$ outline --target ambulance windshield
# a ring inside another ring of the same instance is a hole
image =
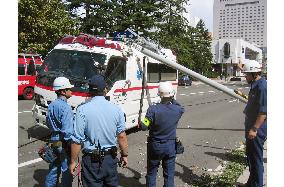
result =
[[[109,59],[108,65],[105,73],[105,77],[107,81],[109,87],[113,87],[112,86],[116,81],[121,80],[125,80],[126,78],[126,60],[128,59],[121,57],[113,57]]]
[[[56,49],[52,51],[51,51],[45,59],[40,73],[44,73],[48,74],[50,72],[52,73],[57,72],[69,78],[75,77],[76,79],[87,80],[99,72],[101,67],[103,67],[104,64],[106,60],[106,55],[97,53],[93,53],[81,51],[62,50]]]

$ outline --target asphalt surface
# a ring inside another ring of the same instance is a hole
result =
[[[190,186],[193,179],[199,178],[202,173],[215,170],[225,159],[225,152],[240,146],[244,140],[244,132],[243,127],[244,117],[242,112],[245,104],[209,86],[202,84],[194,84],[188,87],[178,86],[177,100],[185,107],[185,112],[180,121],[177,132],[185,147],[185,153],[177,156],[176,161],[175,186]],[[19,186],[27,187],[34,186],[44,186],[44,179],[48,169],[48,164],[40,160],[37,154],[37,150],[45,141],[44,137],[48,135],[47,129],[34,126],[31,110],[34,102],[19,99],[18,110],[18,142],[19,146],[18,151],[18,182]],[[146,140],[148,133],[147,131],[128,130],[129,152],[129,167],[125,169],[119,168],[120,186],[124,187],[145,186],[146,164]],[[226,85],[234,89],[238,88],[242,92],[247,93],[249,89],[247,85],[239,83],[231,83]],[[160,166],[157,178],[157,186],[163,186],[163,180],[162,169]],[[75,177],[73,186],[79,186]]]

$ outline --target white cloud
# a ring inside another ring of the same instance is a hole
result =
[[[189,10],[188,10],[193,17],[198,17],[204,21],[205,23],[206,29],[207,27],[210,32],[214,31],[213,30],[213,0],[189,0]]]

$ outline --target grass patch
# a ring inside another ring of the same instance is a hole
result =
[[[193,182],[192,187],[230,187],[234,186],[235,183],[246,167],[245,154],[244,150],[242,149],[236,149],[226,153],[226,157],[228,161],[224,169],[223,170],[222,174],[218,175],[210,175],[206,173],[205,173],[197,180]]]

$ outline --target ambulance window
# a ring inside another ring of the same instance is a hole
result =
[[[25,69],[24,65],[20,64],[18,66],[18,75],[25,75]]]
[[[104,65],[106,61],[106,55],[97,53],[91,53],[91,55],[94,61],[100,63],[98,64]]]
[[[147,68],[147,78],[148,82],[154,83],[162,81],[172,81],[176,80],[177,76],[177,70],[174,69],[163,64],[152,63],[148,63]]]
[[[163,64],[160,64],[160,67],[161,79],[159,80],[164,81],[172,81],[176,80],[177,74],[177,70],[174,69],[170,67]]]
[[[79,79],[86,80],[90,78],[94,75],[98,73],[98,64],[104,64],[104,60],[106,59],[106,55],[102,54],[92,53],[83,51],[63,50],[56,49],[52,51],[51,51],[45,59],[44,62],[45,66],[44,67],[48,66],[48,71],[53,72],[60,72],[70,77],[76,77]],[[44,70],[44,68],[40,68],[41,74]]]
[[[121,80],[125,80],[126,78],[126,59],[124,58],[118,57],[120,58],[111,58],[109,61],[106,72],[105,73],[105,77],[111,81],[113,84],[116,81]]]
[[[149,63],[148,62],[147,69],[147,78],[148,82],[153,82],[151,83],[158,82],[159,82],[160,77],[159,76],[159,64]]]

